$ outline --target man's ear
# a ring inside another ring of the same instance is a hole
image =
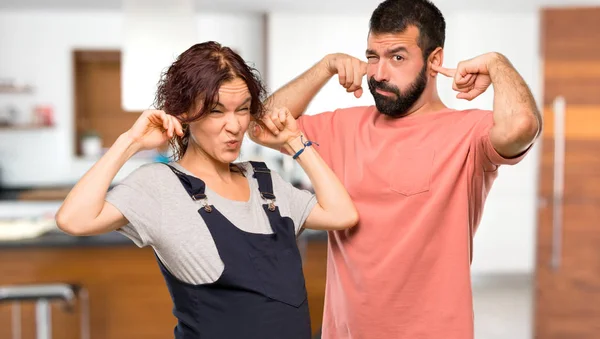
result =
[[[438,72],[432,70],[431,66],[433,63],[433,65],[441,67],[443,64],[443,48],[439,47],[438,47],[429,55],[428,60],[428,74],[433,77],[437,75]]]

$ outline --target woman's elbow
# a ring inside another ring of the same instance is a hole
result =
[[[59,211],[55,217],[55,221],[58,229],[67,234],[74,236],[82,236],[86,235],[84,231],[81,227],[77,227],[76,223],[73,222],[66,214]]]
[[[345,211],[338,219],[337,218],[338,222],[335,228],[340,230],[345,229],[351,228],[357,225],[359,221],[359,216],[357,211],[353,207],[353,209],[349,211]]]

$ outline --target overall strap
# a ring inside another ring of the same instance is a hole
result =
[[[272,181],[271,172],[264,162],[260,162],[250,161],[251,166],[252,165],[254,173],[253,177],[257,180],[261,197],[268,202],[268,209],[271,211],[275,211],[275,204],[276,198],[273,191],[273,185]]]
[[[204,207],[207,212],[212,212],[212,207],[208,204],[207,197],[205,193],[205,189],[206,185],[202,180],[193,176],[188,175],[182,172],[176,168],[170,165],[166,164],[177,176],[185,189],[190,196],[194,201],[204,201]]]

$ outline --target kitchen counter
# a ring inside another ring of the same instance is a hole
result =
[[[132,247],[137,248],[133,242],[123,235],[117,232],[94,236],[89,236],[77,237],[68,235],[54,228],[54,229],[35,238],[27,238],[16,240],[2,240],[0,237],[0,250],[6,249],[37,248],[57,248],[61,247],[68,248],[119,247]],[[33,216],[43,216],[46,218],[53,218],[54,214],[61,204],[61,201],[33,201],[29,202],[21,201],[2,201],[0,204],[0,220],[4,219],[23,218],[27,219]],[[304,230],[299,238],[299,243],[315,241],[324,241],[328,238],[326,231]]]
[[[98,247],[121,246],[135,245],[133,242],[118,232],[113,232],[106,234],[94,236],[77,237],[68,235],[59,231],[52,231],[36,238],[11,241],[0,241],[0,249],[11,248],[31,248],[54,247]]]
[[[159,339],[171,336],[176,322],[172,314],[172,302],[157,263],[155,255],[151,248],[139,248],[129,239],[117,232],[112,232],[104,235],[85,237],[73,237],[58,231],[51,231],[35,239],[0,242],[0,286],[5,285],[40,283],[74,283],[85,287],[88,292],[90,303],[90,325],[92,338],[114,339],[131,338]],[[327,245],[325,232],[305,230],[299,238],[299,247],[303,256],[303,267],[308,295],[312,329],[316,332],[321,326],[325,284]],[[75,306],[74,312],[67,312],[61,304],[52,305],[53,334],[57,339],[79,339],[79,305]],[[35,327],[35,304],[23,303],[21,310],[23,338],[33,338]],[[0,304],[0,338],[9,338],[11,334],[11,304]]]
[[[123,235],[117,232],[111,232],[106,234],[94,236],[85,236],[79,237],[71,236],[59,231],[52,231],[36,238],[13,241],[0,241],[0,250],[5,249],[28,248],[63,247],[103,247],[126,246],[136,246],[133,242]],[[299,237],[300,243],[304,240],[311,241],[325,241],[327,238],[327,233],[323,231],[305,230]]]

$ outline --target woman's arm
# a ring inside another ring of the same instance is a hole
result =
[[[355,226],[358,222],[358,213],[348,193],[343,185],[338,178],[316,151],[313,146],[305,148],[296,160],[303,169],[309,178],[315,191],[317,201],[317,205],[311,211],[303,226],[305,228],[323,230],[339,230]],[[308,140],[301,135],[285,143],[284,148],[288,154],[293,155],[305,146],[302,144]]]
[[[317,204],[310,213],[303,226],[304,228],[324,230],[339,230],[355,226],[358,222],[358,213],[348,193],[340,181],[312,146],[306,148],[303,143],[307,141],[298,128],[292,115],[287,109],[283,108],[269,113],[271,120],[280,132],[276,135],[259,123],[255,122],[251,132],[252,139],[263,145],[278,149],[282,148],[288,154],[292,156],[301,149],[305,148],[296,160],[308,176],[315,191]]]
[[[161,111],[145,111],[129,131],[122,134],[106,153],[77,183],[70,192],[61,206],[56,215],[57,226],[66,233],[73,235],[91,235],[109,232],[126,225],[128,221],[118,209],[105,200],[110,184],[118,172],[128,159],[137,152],[144,149],[152,149],[162,144],[172,137],[174,133],[183,134],[181,126],[177,120]]]

